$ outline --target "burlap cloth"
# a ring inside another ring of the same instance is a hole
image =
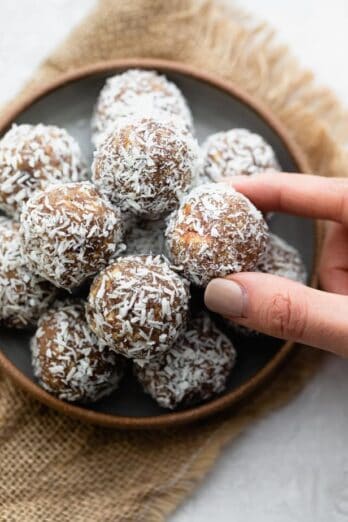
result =
[[[0,520],[5,521],[103,521],[162,521],[199,482],[209,470],[225,444],[238,436],[244,428],[256,419],[285,403],[308,381],[318,367],[321,357],[317,351],[301,348],[274,381],[245,404],[219,417],[188,427],[163,432],[124,432],[85,425],[56,413],[37,403],[15,387],[4,375],[0,373]],[[210,0],[101,0],[96,9],[43,64],[25,91],[77,67],[105,59],[143,56],[173,59],[189,63],[235,82],[270,106],[286,126],[306,155],[312,170],[323,175],[341,175],[348,170],[347,157],[340,144],[348,138],[348,119],[332,94],[313,85],[312,75],[302,70],[286,49],[278,45],[271,30],[238,10],[224,7]]]

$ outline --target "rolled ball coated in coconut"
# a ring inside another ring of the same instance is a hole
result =
[[[189,190],[194,182],[198,171],[199,163],[199,151],[197,143],[193,137],[180,123],[179,119],[167,119],[151,117],[137,117],[139,118],[123,119],[111,132],[95,153],[92,168],[93,182],[112,202],[120,207],[121,211],[130,212],[139,217],[152,220],[160,218],[179,206],[179,201],[183,194]]]
[[[21,229],[24,250],[29,264],[32,270],[57,286],[67,289],[77,287],[90,277],[106,266],[115,253],[122,236],[122,224],[119,210],[113,207],[106,199],[102,197],[94,186],[88,182],[52,186],[33,196],[26,205],[21,216]]]
[[[146,364],[142,367],[135,365],[134,369],[135,374],[145,390],[161,407],[173,409],[179,406],[187,406],[207,400],[224,391],[227,379],[235,363],[236,357],[236,352],[232,342],[216,327],[208,315],[203,315],[190,321],[187,329],[170,350],[162,357]]]
[[[217,182],[236,175],[250,175],[257,174],[266,170],[281,170],[274,151],[270,145],[266,142],[262,136],[251,132],[246,129],[235,128],[228,131],[219,132],[208,137],[202,146],[202,179]]]
[[[87,308],[87,318],[91,328],[103,341],[120,354],[140,362],[151,359],[167,351],[182,332],[186,326],[189,300],[189,290],[187,282],[172,270],[165,259],[160,256],[152,256],[129,256],[119,259],[98,275],[91,286]]]
[[[102,142],[105,136],[121,118],[139,114],[149,114],[163,111],[167,114],[179,117],[188,129],[192,129],[193,125],[191,112],[185,99],[178,87],[164,76],[158,74],[154,71],[132,69],[107,79],[100,93],[94,111],[92,122],[92,140],[96,146]]]
[[[124,372],[125,362],[106,347],[102,345],[89,328],[86,322],[84,304],[65,304],[49,311],[40,319],[37,331],[31,341],[32,364],[35,376],[43,388],[60,399],[72,402],[77,401],[95,401],[117,389]]]
[[[34,193],[56,183],[79,181],[86,178],[86,170],[78,143],[63,129],[55,126],[22,124],[13,126],[0,141],[0,209],[7,214],[18,218],[24,204]]]
[[[189,280],[200,286],[206,286],[211,279],[218,277],[223,277],[231,273],[254,270],[265,251],[268,237],[268,227],[262,215],[247,198],[227,185],[210,183],[200,186],[184,197],[178,210],[169,217],[166,233],[168,253],[173,264],[177,266]]]
[[[19,229],[19,225],[9,219],[0,217],[0,323],[5,327],[22,329],[35,326],[39,318],[47,309],[56,296],[56,288],[52,285],[30,271],[23,254]]]
[[[275,234],[271,233],[268,240],[265,253],[260,260],[257,266],[257,271],[287,278],[296,282],[306,283],[307,279],[307,272],[300,254],[298,250],[286,242],[286,241]]]

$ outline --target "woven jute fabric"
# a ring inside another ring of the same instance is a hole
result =
[[[72,522],[162,521],[194,488],[210,469],[224,445],[235,438],[256,419],[290,400],[311,377],[320,364],[321,356],[316,351],[301,347],[272,381],[246,403],[222,415],[192,426],[165,431],[125,432],[90,426],[65,417],[40,405],[17,388],[0,372],[0,521]],[[304,152],[313,171],[320,175],[337,176],[348,170],[347,156],[341,145],[347,138],[348,118],[331,93],[315,86],[311,74],[302,70],[286,48],[280,47],[269,27],[238,10],[212,1],[186,0],[101,0],[93,12],[43,64],[20,96],[67,71],[102,60],[131,57],[155,57],[179,60],[231,80],[261,100],[277,114]]]

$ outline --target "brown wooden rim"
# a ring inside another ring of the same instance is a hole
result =
[[[294,343],[289,341],[284,344],[273,358],[255,375],[236,389],[207,403],[182,411],[147,417],[130,417],[107,414],[86,409],[60,400],[49,394],[25,375],[0,351],[0,365],[7,374],[23,389],[35,398],[46,405],[65,414],[83,421],[103,426],[127,429],[139,429],[162,428],[180,425],[198,420],[219,412],[235,404],[249,395],[259,386],[266,381],[285,360],[294,347]],[[4,132],[9,126],[21,113],[41,98],[56,90],[76,81],[103,73],[112,73],[118,70],[137,67],[181,74],[195,79],[222,91],[246,105],[267,123],[280,138],[293,160],[299,172],[309,172],[309,166],[302,152],[281,123],[266,106],[261,103],[232,83],[226,81],[182,63],[157,59],[134,58],[101,62],[64,74],[57,79],[39,88],[25,98],[11,105],[0,117],[0,134]],[[315,274],[318,260],[320,233],[320,224],[316,221],[315,248],[313,275],[310,286],[316,286],[316,279]]]

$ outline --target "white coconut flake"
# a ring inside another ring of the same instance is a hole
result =
[[[307,272],[300,254],[298,250],[289,244],[283,239],[272,233],[269,236],[265,253],[260,260],[257,267],[257,271],[275,275],[305,284],[307,280]]]
[[[88,182],[80,182],[53,186],[33,196],[27,203],[21,215],[21,232],[23,240],[23,248],[29,264],[32,270],[57,286],[69,289],[79,286],[87,279],[106,266],[111,259],[119,253],[119,246],[122,236],[122,224],[120,211],[101,196],[92,184]]]
[[[25,202],[36,192],[56,183],[74,182],[86,179],[87,172],[78,143],[63,129],[54,126],[21,124],[22,125],[13,125],[0,141],[0,209],[17,219]]]
[[[228,131],[219,132],[208,137],[202,146],[202,169],[200,177],[203,182],[210,181],[218,182],[235,175],[252,175],[269,170],[280,171],[280,166],[273,149],[260,135],[253,133],[246,129],[235,128]]]
[[[17,328],[26,328],[34,326],[42,313],[46,311],[50,304],[54,300],[56,293],[56,289],[49,283],[40,277],[31,272],[24,257],[19,230],[19,225],[6,218],[0,217],[0,323],[8,327]]]
[[[208,315],[204,314],[190,321],[187,329],[179,338],[168,352],[160,358],[141,365],[135,364],[134,369],[135,374],[145,390],[164,408],[174,409],[180,405],[191,405],[211,398],[225,389],[227,379],[236,361],[236,351],[231,341],[218,330]]]
[[[166,226],[165,220],[147,221],[142,220],[135,223],[133,227],[129,231],[125,238],[126,249],[125,250],[125,255],[142,255],[146,254],[159,255],[164,254],[165,248],[165,239],[164,234]]]
[[[106,135],[121,118],[139,114],[146,115],[163,112],[168,115],[172,115],[181,118],[186,127],[192,130],[193,125],[191,112],[184,97],[176,85],[154,71],[132,69],[109,78],[100,92],[94,111],[92,122],[92,140],[96,147],[101,143]]]
[[[117,352],[131,359],[148,360],[168,350],[186,326],[189,300],[188,282],[172,271],[167,261],[161,256],[149,256],[128,256],[120,259],[115,263],[106,268],[93,282],[88,300],[87,311],[87,318],[90,326],[97,336]]]
[[[166,237],[166,249],[172,263],[191,281],[200,286],[206,286],[213,277],[223,277],[231,273],[243,271],[254,270],[259,260],[264,253],[268,235],[268,227],[262,215],[247,198],[224,183],[211,183],[198,186],[184,197],[178,210],[173,212],[168,219],[168,225],[165,233]]]
[[[200,154],[197,142],[178,119],[164,117],[143,117],[123,118],[101,144],[95,153],[92,168],[92,179],[101,192],[105,195],[124,212],[133,214],[144,219],[158,219],[166,215],[179,205],[179,201],[195,182],[198,173],[200,161]]]
[[[38,329],[31,341],[32,362],[35,375],[42,387],[62,400],[71,401],[96,401],[117,389],[124,372],[125,364],[123,360],[99,341],[87,326],[85,315],[84,305],[82,302],[73,304],[60,304],[42,316],[39,322]]]

